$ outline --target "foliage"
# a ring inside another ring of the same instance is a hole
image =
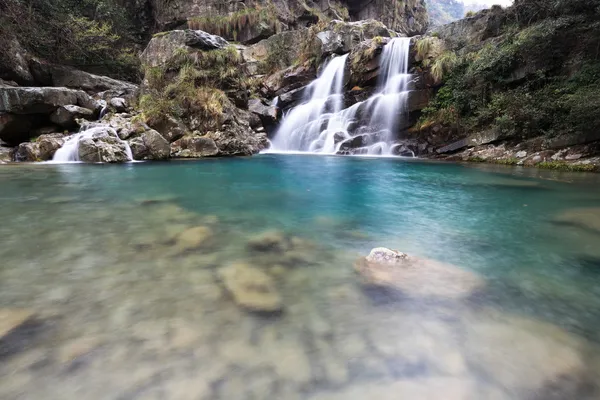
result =
[[[119,1],[115,0],[0,0],[0,37],[4,40],[15,36],[24,47],[35,55],[53,62],[70,65],[86,70],[103,73],[120,78],[125,78],[133,80],[138,78],[139,61],[133,46],[132,26],[130,17]]]
[[[423,129],[437,123],[448,125],[460,124],[461,131],[479,131],[492,129],[507,138],[512,137],[522,140],[538,136],[555,137],[566,135],[586,135],[600,130],[600,121],[597,117],[597,111],[600,106],[600,55],[597,50],[600,46],[600,23],[597,13],[538,18],[530,15],[527,23],[507,19],[501,31],[502,35],[491,39],[476,49],[464,48],[458,53],[446,52],[436,58],[430,69],[433,78],[444,83],[435,98],[423,112],[418,126]],[[553,14],[547,8],[569,10],[573,4],[579,4],[579,10],[586,10],[590,2],[575,0],[568,8],[565,1],[556,0],[538,10],[543,15]],[[417,43],[417,54],[427,52],[428,43]],[[517,5],[538,3],[528,0],[521,0]],[[515,11],[510,9],[505,12],[511,16]]]
[[[252,8],[245,7],[238,11],[225,15],[194,17],[188,20],[188,26],[192,29],[197,29],[221,36],[231,40],[238,40],[239,33],[243,30],[254,26],[263,25],[268,27],[275,32],[281,32],[282,26],[277,15],[277,11],[273,3],[270,2],[265,5],[255,4]]]
[[[239,96],[239,92],[246,94],[249,89],[256,90],[257,83],[245,76],[240,67],[242,60],[240,54],[233,45],[219,50],[189,52],[183,48],[172,56],[163,67],[147,67],[145,72],[146,82],[146,91],[140,99],[139,106],[147,123],[154,126],[170,116],[174,116],[185,119],[194,119],[198,121],[201,128],[207,130],[216,129],[222,124],[224,108],[229,104],[228,93],[232,96]]]
[[[598,170],[598,167],[592,164],[577,164],[569,163],[561,161],[552,161],[548,162],[541,162],[536,166],[543,169],[549,169],[554,170],[576,172],[594,172]]]

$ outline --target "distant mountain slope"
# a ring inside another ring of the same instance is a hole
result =
[[[449,23],[464,17],[466,11],[463,3],[457,0],[426,0],[426,3],[430,19],[430,25],[437,26]]]

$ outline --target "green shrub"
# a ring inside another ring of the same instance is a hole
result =
[[[134,80],[139,78],[139,62],[134,48],[133,29],[130,17],[118,0],[0,0],[0,38],[5,40],[15,36],[23,46],[35,55],[52,62],[74,66],[88,71],[107,74],[119,78]]]

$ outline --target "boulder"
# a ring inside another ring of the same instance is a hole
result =
[[[26,142],[20,144],[17,148],[14,157],[15,157],[15,161],[20,162],[32,162],[41,161],[39,147],[37,143],[30,142]]]
[[[77,119],[85,119],[90,120],[94,118],[94,112],[92,110],[74,105],[65,105],[57,108],[50,116],[50,121],[66,129],[70,130],[74,130],[78,128],[79,124],[77,123]]]
[[[384,248],[374,248],[368,256],[360,259],[355,264],[355,268],[362,279],[362,283],[368,287],[376,287],[392,289],[400,292],[408,297],[454,299],[463,299],[481,290],[485,285],[485,281],[475,273],[447,264],[432,260],[411,256],[397,251]]]
[[[218,149],[218,155],[223,156],[247,156],[256,154],[268,147],[268,140],[265,132],[256,132],[247,127],[237,125],[228,127],[223,130],[207,132],[206,137],[213,140]]]
[[[11,147],[8,147],[0,146],[0,162],[5,163],[13,161],[14,157],[14,153],[15,149]]]
[[[274,105],[267,105],[263,103],[260,99],[250,99],[248,102],[248,110],[259,118],[262,125],[268,132],[274,131],[274,126],[278,123],[278,108]]]
[[[69,89],[62,87],[5,87],[0,89],[0,113],[27,114],[50,114],[56,110],[59,106],[74,105],[90,109],[95,111],[99,111],[99,104],[86,93],[80,90]]]
[[[331,21],[325,30],[316,34],[321,43],[322,56],[333,54],[344,54],[348,53],[365,40],[372,39],[376,37],[391,37],[396,35],[394,31],[389,30],[383,23],[372,19],[354,22],[345,22],[337,20]]]
[[[130,149],[127,143],[118,138],[116,133],[112,128],[106,127],[97,127],[76,136],[78,160],[85,162],[101,163],[117,163],[131,161]]]
[[[30,85],[34,84],[34,79],[30,72],[28,62],[30,58],[30,54],[24,49],[16,38],[4,38],[2,51],[3,55],[0,59],[0,79],[10,81],[14,81],[19,84],[24,85]],[[3,35],[7,32],[3,31]]]
[[[172,31],[159,33],[153,36],[141,56],[140,56],[143,64],[150,67],[157,67],[163,65],[174,57],[177,53],[186,48],[200,50],[206,50],[221,49],[229,44],[226,40],[218,36],[209,34],[203,31],[197,30],[174,30]]]
[[[59,107],[72,105],[91,110],[95,113],[99,112],[100,104],[83,91],[64,88],[44,87],[1,87],[0,92],[0,139],[14,145],[24,142],[33,136],[33,130],[39,127],[51,125],[50,117]]]
[[[128,105],[127,100],[121,97],[114,97],[113,99],[112,97],[108,103],[109,106],[118,113],[122,113],[127,111]]]
[[[62,87],[77,89],[90,93],[97,93],[105,91],[113,91],[125,94],[125,93],[132,94],[138,89],[138,86],[132,83],[115,79],[105,76],[96,75],[70,67],[33,60],[30,63],[30,69],[36,81],[37,85],[43,86]]]
[[[104,117],[100,123],[94,124],[87,124],[87,126],[99,126],[108,125],[116,131],[119,137],[124,140],[141,135],[142,133],[151,129],[148,125],[141,121],[137,120],[126,114],[110,114]]]
[[[171,153],[172,157],[185,158],[197,158],[215,156],[219,153],[219,150],[213,139],[198,135],[189,135],[183,137],[171,144]]]
[[[170,158],[171,149],[169,144],[166,139],[161,136],[157,131],[151,129],[144,132],[139,136],[129,141],[134,160],[162,160]]]
[[[256,268],[243,263],[236,263],[219,269],[218,274],[223,284],[237,305],[246,310],[261,313],[269,313],[280,312],[283,308],[282,299],[276,288],[274,280],[264,272]]]
[[[276,252],[281,253],[290,250],[292,244],[289,238],[288,238],[283,231],[271,230],[259,234],[250,238],[247,245],[249,249],[261,252]]]
[[[181,138],[185,135],[186,131],[186,126],[179,120],[171,116],[165,119],[164,118],[153,124],[151,127],[159,132],[165,139],[171,143]]]

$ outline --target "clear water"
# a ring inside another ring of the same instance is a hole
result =
[[[36,319],[0,340],[0,399],[398,399],[599,399],[600,357],[598,352],[600,313],[600,175],[562,174],[531,169],[482,167],[391,159],[263,155],[247,158],[122,165],[11,165],[0,168],[0,308],[32,310]],[[353,269],[354,260],[378,245],[453,264],[484,276],[487,283],[485,290],[463,301],[401,297],[362,288]],[[273,276],[285,309],[280,315],[254,315],[237,307],[219,280],[217,269],[241,260]],[[247,248],[248,239],[270,229],[304,239],[294,254],[255,253]],[[210,244],[193,251],[177,251],[172,238],[185,229],[200,225],[211,229]]]

